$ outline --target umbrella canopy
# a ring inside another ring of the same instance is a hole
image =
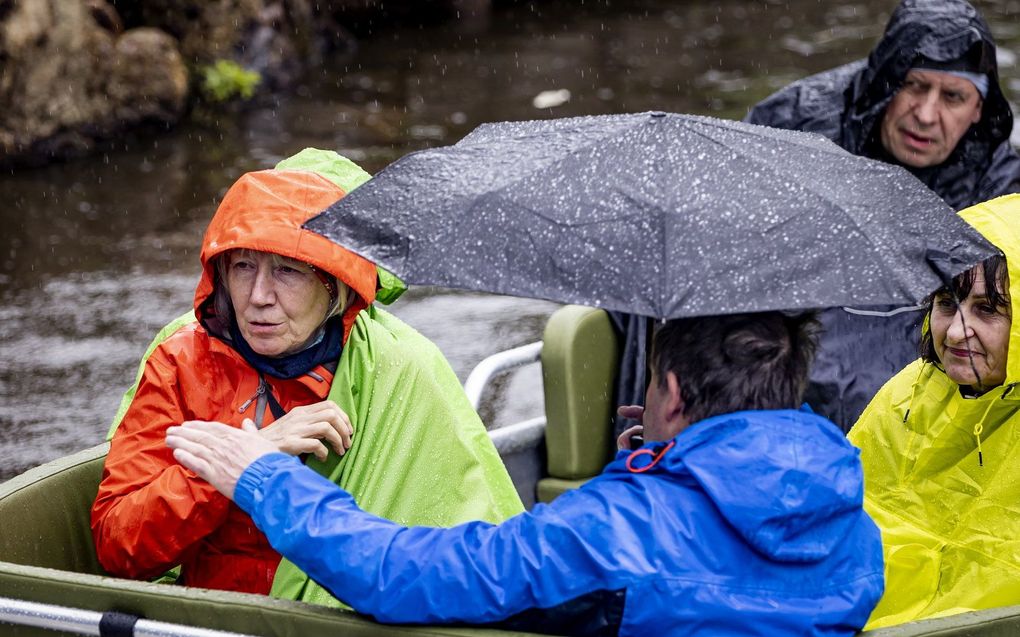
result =
[[[531,297],[595,306],[661,318],[852,305],[914,304],[954,275],[997,251],[906,170],[849,154],[821,136],[695,116],[649,113],[482,125],[454,146],[415,152],[399,160],[305,225],[388,269],[408,282]]]

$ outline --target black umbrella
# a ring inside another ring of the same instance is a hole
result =
[[[661,318],[787,309],[916,303],[953,275],[993,254],[996,250],[906,170],[849,154],[820,136],[694,116],[650,113],[484,125],[453,146],[413,153],[401,159],[305,225],[385,267],[410,283],[476,290],[589,305]]]

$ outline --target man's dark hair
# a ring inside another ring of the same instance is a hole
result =
[[[979,266],[970,269],[956,276],[948,286],[944,286],[929,296],[924,305],[926,317],[930,318],[936,299],[949,294],[960,302],[969,295],[975,281],[977,267],[983,270],[987,301],[1000,312],[1007,314],[1011,311],[1010,300],[1008,294],[1008,273],[1005,256],[997,255],[987,259]],[[922,334],[919,346],[921,360],[929,363],[942,364],[936,353],[930,329],[925,329]]]
[[[685,405],[685,414],[691,423],[717,415],[744,410],[767,410],[799,407],[807,383],[809,370],[816,350],[819,325],[813,312],[791,315],[779,312],[762,313],[670,320],[655,335],[652,361],[659,383],[664,385],[667,372],[671,371],[677,376]]]

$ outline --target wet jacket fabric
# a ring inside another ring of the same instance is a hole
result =
[[[970,4],[961,0],[905,0],[895,9],[882,38],[867,58],[800,80],[775,93],[751,109],[745,122],[822,134],[852,153],[897,164],[877,139],[885,109],[918,56],[938,61],[953,61],[969,55],[980,62],[977,70],[990,76],[980,122],[972,126],[946,161],[934,167],[908,169],[956,210],[1008,193],[1020,192],[1020,158],[1009,143],[1014,118],[999,85],[994,42],[986,22]],[[902,338],[903,334],[916,335],[922,317],[919,312],[902,313],[889,317],[852,314],[837,308],[822,313],[823,334],[806,398],[816,411],[849,429],[878,389],[902,367],[917,357],[916,338]]]
[[[957,210],[1005,193],[1020,192],[1020,158],[1008,143],[1014,121],[1009,106],[999,86],[994,42],[987,24],[970,4],[961,0],[905,0],[895,10],[882,37],[868,58],[800,80],[780,90],[751,109],[746,119],[749,123],[820,133],[852,153],[895,163],[876,140],[884,110],[918,56],[938,61],[953,61],[970,54],[980,61],[977,71],[989,75],[989,86],[980,121],[967,132],[949,158],[938,166],[922,168],[905,167]]]
[[[667,443],[651,443],[635,453],[621,452],[602,474],[579,488],[497,525],[476,521],[448,529],[401,526],[361,511],[358,500],[282,454],[267,454],[246,468],[233,495],[278,550],[359,611],[387,623],[488,623],[556,634],[691,635],[852,635],[860,628],[883,590],[881,544],[877,528],[862,510],[863,486],[858,454],[829,421],[803,410],[736,412],[698,422]],[[602,602],[623,613],[601,612],[601,622],[564,613],[598,610]]]
[[[978,397],[965,398],[958,387],[938,365],[915,360],[881,388],[848,436],[860,448],[866,481],[865,507],[883,531],[888,590],[869,621],[869,627],[880,627],[913,620],[1020,603],[1020,391],[1014,391],[1020,379],[1020,323],[1016,319],[1020,310],[1020,230],[1015,221],[1020,211],[1020,196],[1012,195],[966,209],[959,214],[1006,254],[1012,315],[1005,383]]]
[[[206,232],[201,255],[203,271],[195,296],[195,313],[178,318],[160,332],[143,361],[138,383],[126,394],[124,407],[111,429],[112,441],[92,515],[92,527],[99,561],[111,574],[148,579],[180,564],[182,582],[193,586],[269,594],[275,580],[284,580],[283,595],[335,604],[333,598],[314,599],[316,591],[303,574],[286,564],[278,570],[280,558],[247,515],[174,460],[164,442],[166,427],[191,419],[217,420],[237,427],[247,417],[255,419],[260,401],[260,374],[232,347],[210,301],[215,273],[214,258],[228,249],[243,248],[272,252],[310,263],[349,285],[355,297],[343,318],[345,342],[338,363],[320,365],[295,379],[266,377],[269,389],[284,411],[330,398],[348,413],[355,431],[352,447],[342,459],[331,453],[325,464],[311,458],[307,464],[361,494],[374,512],[399,519],[447,525],[474,519],[500,520],[521,511],[521,503],[487,435],[444,358],[425,337],[372,305],[380,279],[374,264],[299,226],[343,195],[368,177],[365,173],[337,174],[317,170],[322,151],[306,151],[280,169],[248,173],[229,189]],[[270,427],[275,418],[267,408],[261,424]],[[411,443],[421,458],[401,447]],[[328,152],[326,159],[339,163],[340,157]]]

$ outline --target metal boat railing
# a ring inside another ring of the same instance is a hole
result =
[[[6,623],[80,635],[97,636],[114,634],[138,637],[252,637],[246,634],[201,628],[145,619],[121,613],[111,612],[104,613],[0,597],[0,624]]]
[[[525,506],[529,508],[535,503],[536,482],[541,478],[544,467],[540,449],[544,440],[546,417],[542,415],[520,422],[489,430],[489,436],[502,459],[512,479]],[[539,362],[543,344],[539,341],[491,355],[479,362],[469,375],[463,388],[476,412],[487,388],[493,379],[503,373],[527,365]]]
[[[464,385],[464,391],[477,412],[486,389],[492,380],[498,375],[523,366],[539,362],[543,343],[539,341],[508,350],[502,351],[487,357],[478,363],[469,375]],[[544,434],[546,419],[544,415],[489,431],[490,437],[501,456],[516,453],[537,447]]]
[[[543,343],[540,341],[503,351],[487,357],[477,364],[468,377],[464,385],[464,390],[475,410],[479,408],[484,391],[491,379],[496,375],[540,360]]]

